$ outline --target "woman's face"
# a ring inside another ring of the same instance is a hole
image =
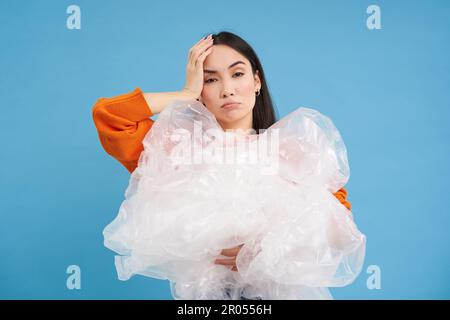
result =
[[[203,65],[204,73],[204,83],[201,95],[200,100],[215,116],[218,122],[224,130],[229,129],[240,129],[247,130],[252,128],[252,111],[255,105],[256,98],[255,92],[261,89],[260,79],[258,73],[254,76],[249,62],[245,57],[235,50],[225,45],[214,45],[212,51],[206,58]],[[237,107],[229,108],[224,108],[223,105],[229,102],[238,102]]]

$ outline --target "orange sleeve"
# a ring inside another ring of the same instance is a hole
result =
[[[131,173],[136,168],[139,157],[143,149],[142,141],[144,137],[153,125],[154,121],[149,118],[153,113],[146,101],[140,88],[137,88],[132,92],[109,98],[99,98],[94,105],[92,109],[92,114],[94,123],[97,129],[100,142],[107,153],[119,161]]]
[[[351,210],[351,205],[349,201],[345,199],[347,198],[347,192],[345,188],[343,187],[342,187],[333,195],[349,210]]]

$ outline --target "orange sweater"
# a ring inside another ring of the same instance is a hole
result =
[[[130,173],[137,167],[138,159],[143,149],[142,140],[155,121],[149,118],[153,115],[150,105],[148,105],[140,88],[137,88],[132,92],[109,98],[99,98],[96,102],[92,109],[94,122],[97,129],[100,141],[106,152],[125,166]],[[351,210],[351,205],[347,198],[347,190],[343,187],[333,194],[347,209]]]

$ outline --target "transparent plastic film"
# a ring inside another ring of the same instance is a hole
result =
[[[137,274],[159,279],[169,279],[174,299],[332,299],[327,287],[348,286],[361,272],[365,254],[365,237],[358,229],[349,210],[340,203],[333,194],[347,183],[349,176],[349,169],[345,145],[338,131],[329,118],[310,108],[298,108],[259,134],[246,134],[224,131],[207,108],[195,100],[176,100],[165,108],[143,140],[144,149],[140,157],[138,166],[132,174],[117,216],[104,230],[105,246],[118,253],[115,262],[119,279],[126,280]],[[232,271],[230,267],[213,263],[223,249],[234,247],[243,244],[236,259],[237,271]]]

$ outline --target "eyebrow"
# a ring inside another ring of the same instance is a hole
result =
[[[244,65],[246,64],[242,61],[237,61],[233,63],[227,68],[230,69],[236,65],[240,64],[244,64]],[[213,74],[218,72],[214,70],[204,69],[204,73],[209,73]]]

